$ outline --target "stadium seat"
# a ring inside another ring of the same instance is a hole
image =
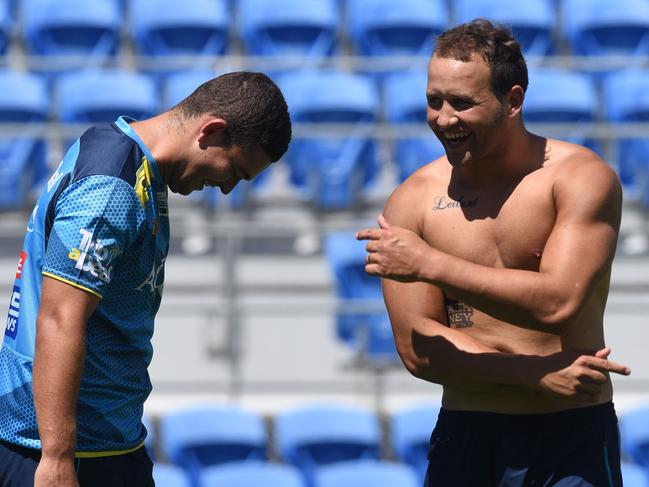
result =
[[[47,178],[50,171],[46,162],[46,145],[42,139],[29,135],[26,130],[24,135],[14,135],[0,137],[0,209],[19,208],[28,203],[29,193],[34,186]],[[45,82],[39,76],[8,70],[0,71],[0,123],[26,123],[47,121],[49,104]]]
[[[324,465],[366,458],[378,459],[381,436],[378,417],[372,411],[341,405],[310,405],[277,413],[275,417],[275,437],[279,452],[285,462],[295,465],[303,472],[309,485],[312,485],[315,471]]]
[[[86,124],[107,123],[115,121],[118,116],[125,115],[137,119],[142,119],[154,115],[159,106],[158,93],[152,80],[143,74],[119,70],[100,70],[83,72],[62,74],[55,86],[56,114],[60,121]]]
[[[294,467],[288,465],[265,462],[245,462],[209,467],[201,473],[200,487],[305,487],[305,483],[299,471]]]
[[[348,5],[348,21],[350,37],[358,54],[368,56],[379,56],[416,55],[427,56],[431,54],[435,36],[447,28],[448,20],[448,12],[445,0],[401,0],[397,2],[389,0],[349,0]]]
[[[224,54],[228,48],[229,28],[231,21],[225,0],[184,0],[180,2],[176,0],[132,0],[130,22],[135,47],[138,54],[157,58],[150,63],[143,64],[143,68],[146,72],[157,70],[164,72],[183,69],[194,69],[198,66],[209,67],[213,61],[210,57]]]
[[[156,438],[155,431],[152,419],[148,414],[144,414],[142,420],[143,425],[147,432],[147,435],[145,439],[145,447],[150,458],[155,462],[157,458],[156,451]]]
[[[553,0],[457,0],[453,3],[456,23],[462,23],[467,22],[479,17],[484,17],[494,22],[506,25],[510,27],[516,39],[520,42],[526,57],[547,55],[553,53],[553,33],[556,26],[556,17]]]
[[[33,69],[50,73],[54,73],[82,68],[95,68],[105,65],[117,52],[119,45],[119,36],[121,13],[115,0],[67,0],[63,2],[56,0],[22,0],[22,24],[25,47],[29,54],[54,57],[50,62],[40,59]]]
[[[393,159],[397,169],[399,181],[403,181],[420,167],[444,155],[444,148],[442,144],[427,126],[426,121],[426,90],[427,76],[425,71],[405,71],[403,72],[395,73],[386,78],[384,85],[386,118],[390,122],[396,124],[420,124],[426,133],[426,137],[417,137],[401,138],[394,140],[393,153]]]
[[[180,410],[166,414],[160,418],[160,437],[162,446],[167,458],[174,464],[183,467],[196,487],[198,483],[201,471],[208,466],[237,461],[264,460],[266,455],[267,436],[263,419],[259,416],[236,407],[222,406],[214,406]]]
[[[307,65],[320,57],[331,55],[337,48],[336,34],[339,20],[338,5],[337,0],[284,0],[280,2],[273,0],[240,0],[238,4],[239,22],[239,29],[246,53],[261,56],[299,56],[305,58],[301,62],[301,66]]]
[[[606,0],[564,0],[559,3],[563,6],[562,21],[564,28],[564,34],[571,46],[575,55],[635,55],[646,56],[649,52],[649,0],[617,0],[613,2]]]
[[[584,136],[579,123],[590,123],[595,121],[598,100],[594,82],[588,75],[576,72],[546,68],[531,71],[529,75],[530,80],[523,106],[523,117],[526,122],[547,123],[561,122],[574,124],[574,129],[562,131],[561,139],[584,145],[598,152],[602,151],[597,142]]]
[[[359,203],[362,193],[377,176],[377,145],[362,128],[346,131],[343,135],[332,137],[308,137],[297,139],[292,143],[287,156],[290,172],[290,180],[317,209],[326,210],[350,209]],[[323,71],[298,71],[282,77],[279,81],[288,104],[292,120],[297,123],[367,123],[375,121],[379,98],[375,86],[368,76],[327,70]]]
[[[604,81],[603,95],[608,120],[613,123],[636,122],[649,122],[649,70],[623,70],[608,75]],[[615,154],[614,158],[617,162],[617,170],[625,190],[625,196],[634,200],[639,200],[649,207],[649,137],[645,138],[623,139],[614,141]]]
[[[621,467],[623,483],[625,487],[649,487],[649,477],[644,469],[638,465],[626,462],[622,462]]]
[[[12,25],[13,19],[9,4],[2,2],[0,5],[0,55],[6,54],[10,39]]]
[[[436,423],[439,405],[430,403],[410,407],[393,413],[391,419],[391,442],[394,454],[397,459],[412,466],[420,477],[420,484],[423,483],[428,463],[427,457],[430,446],[430,437]]]
[[[154,463],[153,470],[153,476],[156,487],[190,487],[190,483],[188,478],[184,471],[180,468],[169,464]]]
[[[316,473],[314,487],[419,487],[421,483],[412,469],[406,465],[381,461],[364,460],[357,462],[349,462],[323,467]]]
[[[339,312],[336,316],[336,336],[358,353],[361,359],[373,361],[394,361],[398,359],[388,315],[383,305],[380,279],[365,273],[365,243],[356,240],[353,233],[343,232],[326,234],[324,247],[326,258],[333,275],[336,294],[343,304],[349,305],[358,302],[369,307],[375,306],[380,309],[374,311],[370,310],[361,312]]]
[[[633,410],[627,411],[620,415],[619,422],[620,426],[621,448],[622,454],[633,462],[642,466],[646,469],[649,469],[649,407],[645,406]]]

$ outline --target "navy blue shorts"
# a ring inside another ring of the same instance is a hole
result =
[[[545,414],[513,415],[483,412],[440,410],[436,427],[432,433],[425,487],[497,487],[549,486],[566,487],[621,487],[619,438],[617,418],[612,402],[601,405]]]
[[[154,482],[152,476],[152,463],[144,447],[127,454],[104,457],[84,458],[76,459],[77,476],[81,487],[154,487]],[[17,446],[0,441],[0,487],[33,487],[35,471],[40,457],[40,451]]]

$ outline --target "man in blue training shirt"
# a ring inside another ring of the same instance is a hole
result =
[[[121,116],[114,124],[90,128],[74,143],[50,179],[30,217],[11,298],[3,344],[0,350],[0,484],[4,486],[152,486],[152,465],[142,445],[147,432],[142,423],[143,403],[152,389],[147,370],[152,354],[151,341],[154,317],[160,305],[169,236],[167,190],[186,195],[207,185],[216,186],[227,195],[241,179],[251,180],[286,152],[292,132],[286,103],[278,87],[262,73],[229,73],[207,82],[172,109],[148,120],[136,121]]]

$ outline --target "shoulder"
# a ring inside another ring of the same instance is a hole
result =
[[[420,219],[430,195],[434,193],[437,188],[447,188],[450,176],[450,167],[445,156],[419,168],[396,188],[388,199],[384,211],[384,216],[392,223],[414,230],[420,229]]]

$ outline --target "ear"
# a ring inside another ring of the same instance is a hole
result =
[[[525,94],[523,88],[519,85],[514,85],[510,90],[507,96],[506,105],[507,114],[511,119],[519,115],[521,111],[524,99]]]
[[[210,118],[204,121],[199,130],[198,141],[201,146],[210,145],[208,144],[217,145],[222,143],[224,136],[224,132],[227,127],[227,123],[223,118]]]

